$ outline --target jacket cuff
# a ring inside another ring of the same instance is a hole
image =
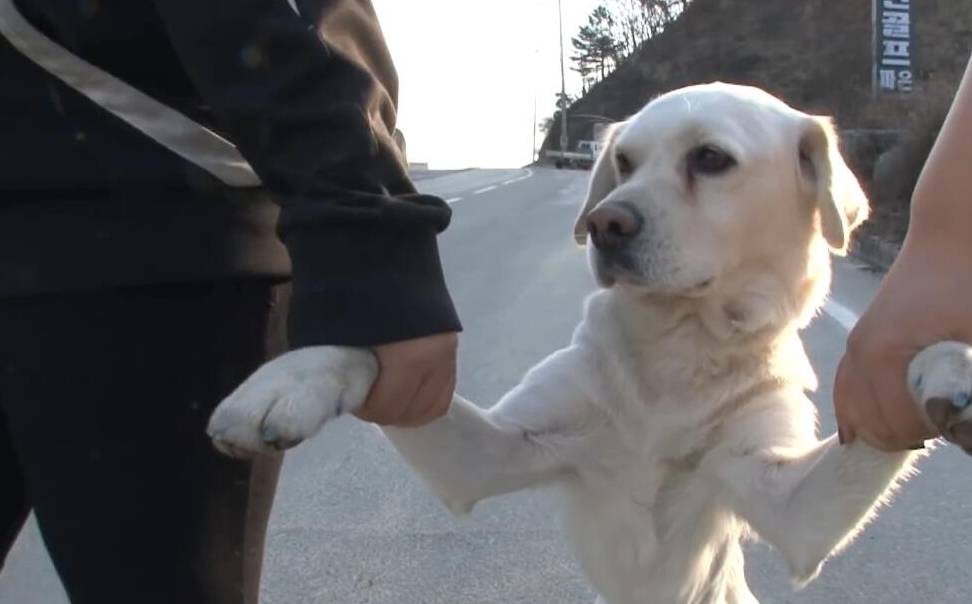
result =
[[[291,348],[322,345],[369,346],[461,330],[461,325],[446,286],[439,256],[435,228],[406,228],[372,223],[368,224],[346,224],[322,233],[303,233],[286,241],[293,263],[293,287],[288,328]]]

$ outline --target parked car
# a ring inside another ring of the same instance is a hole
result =
[[[568,151],[562,152],[554,150],[547,150],[544,154],[544,158],[553,163],[558,169],[565,168],[573,168],[590,169],[593,165],[600,151],[601,145],[599,142],[591,140],[581,140],[578,143],[575,151]]]

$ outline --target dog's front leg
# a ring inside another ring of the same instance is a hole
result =
[[[603,419],[585,397],[582,388],[586,366],[582,363],[584,354],[574,347],[553,354],[529,372],[521,383],[508,393],[492,409],[484,410],[457,396],[446,416],[419,428],[383,428],[385,434],[436,495],[455,513],[467,513],[477,501],[492,496],[507,493],[551,481],[569,471],[586,445],[591,431],[603,424]]]
[[[533,435],[517,426],[496,422],[488,412],[457,396],[445,416],[419,428],[383,428],[384,433],[432,491],[456,514],[467,513],[477,501],[490,496],[515,491],[552,478],[562,469],[555,453],[547,450]]]
[[[722,459],[710,458],[711,467],[729,493],[730,506],[765,540],[781,553],[795,582],[801,585],[813,579],[826,559],[852,540],[874,514],[876,508],[890,496],[899,478],[907,471],[916,455],[912,452],[886,453],[875,450],[862,443],[840,446],[835,436],[806,449],[771,448],[745,453],[727,454]]]
[[[788,425],[768,406],[761,413],[757,404],[755,410],[735,424],[725,446],[707,456],[708,465],[729,492],[732,508],[781,552],[797,582],[806,582],[815,576],[824,560],[850,542],[893,491],[898,481],[907,474],[918,454],[910,451],[891,453],[880,452],[859,441],[840,447],[835,436],[811,446],[777,446],[787,442]],[[909,367],[908,380],[916,404],[927,414],[929,422],[967,451],[972,451],[972,348],[962,342],[944,342],[929,347],[916,356]],[[751,434],[763,434],[764,444],[752,443]]]

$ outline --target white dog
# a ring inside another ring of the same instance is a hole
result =
[[[495,406],[485,411],[457,396],[447,416],[419,429],[385,429],[385,433],[438,497],[454,511],[467,512],[479,499],[542,484],[558,485],[567,503],[566,529],[576,554],[602,602],[614,604],[736,604],[756,602],[745,581],[741,539],[755,534],[782,554],[797,584],[814,578],[825,560],[851,541],[910,468],[917,453],[881,453],[862,444],[840,446],[834,437],[817,440],[815,407],[804,393],[817,385],[798,334],[824,301],[830,282],[830,253],[844,253],[851,230],[867,216],[867,199],[840,155],[830,121],[799,112],[758,89],[720,84],[684,88],[660,97],[613,131],[594,171],[575,234],[589,242],[590,265],[603,289],[592,295],[570,346],[547,357]],[[218,447],[232,453],[256,453],[293,445],[315,434],[324,422],[361,404],[377,374],[376,360],[363,349],[322,347],[298,350],[267,364],[218,407],[210,422],[210,433]],[[910,381],[917,402],[967,396],[972,387],[972,355],[964,345],[946,342],[927,349],[912,363]],[[950,406],[938,416],[950,425],[972,418],[972,411]]]

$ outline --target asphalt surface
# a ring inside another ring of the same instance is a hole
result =
[[[331,424],[315,439],[288,454],[269,530],[262,600],[264,604],[334,603],[339,604],[591,603],[593,599],[558,530],[556,500],[545,492],[526,492],[481,503],[470,518],[454,519],[430,497],[375,430],[350,418]],[[581,250],[572,243],[571,226],[585,187],[586,172],[534,170],[471,170],[440,175],[426,174],[418,181],[420,189],[448,198],[454,209],[453,225],[440,240],[447,276],[466,328],[462,338],[459,391],[485,407],[491,404],[533,364],[567,342],[580,314],[581,300],[593,287]],[[968,604],[972,597],[972,462],[954,449],[942,448],[921,464],[921,472],[850,549],[827,565],[821,577],[801,592],[792,591],[780,559],[758,543],[749,548],[747,572],[752,588],[764,604],[803,603]],[[829,401],[833,375],[849,327],[874,294],[879,278],[850,260],[837,263],[832,302],[804,335],[822,385],[816,395],[824,435],[835,430]],[[0,604],[62,604],[66,602],[33,522],[25,529],[0,577]]]

